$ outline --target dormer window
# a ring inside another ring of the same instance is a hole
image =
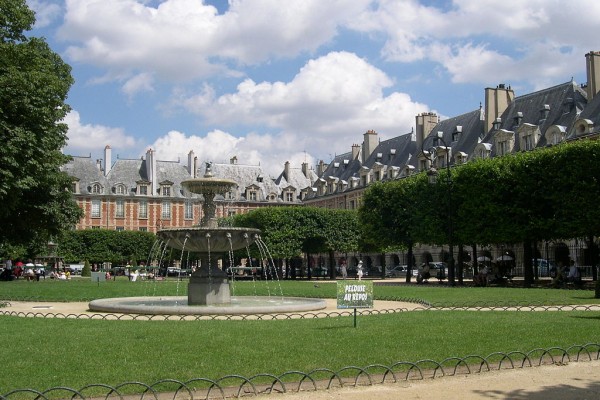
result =
[[[148,195],[148,185],[144,184],[138,184],[137,193],[139,195]]]
[[[277,197],[278,196],[274,193],[270,193],[267,197],[267,199],[269,202],[273,202],[276,201]]]
[[[263,176],[259,175],[258,175],[256,179],[258,181],[256,182],[262,183],[263,181]]]
[[[125,185],[121,184],[119,184],[115,186],[115,193],[118,195],[125,195],[127,194],[127,190]]]
[[[160,192],[161,196],[166,197],[171,197],[172,195],[172,190],[173,182],[168,181],[164,181],[164,182],[160,184]]]
[[[77,179],[73,181],[71,185],[71,192],[75,194],[77,194],[81,191],[80,190],[79,180]]]
[[[286,203],[287,202],[293,202],[294,200],[294,192],[292,191],[288,191],[284,193]]]
[[[452,142],[455,142],[459,140],[460,136],[462,133],[462,126],[456,126],[456,128],[454,132],[452,134]]]
[[[247,200],[252,201],[257,201],[257,190],[253,189],[248,189],[246,193]]]
[[[103,190],[102,191],[102,187],[99,183],[95,183],[93,184],[92,184],[90,192],[93,194],[101,194]]]

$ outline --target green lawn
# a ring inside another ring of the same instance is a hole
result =
[[[528,351],[538,348],[565,347],[578,344],[600,343],[598,327],[600,312],[518,312],[423,311],[359,317],[357,329],[353,327],[353,317],[295,320],[261,321],[116,321],[27,318],[0,316],[0,334],[6,341],[0,349],[3,370],[19,372],[0,374],[0,395],[17,388],[45,389],[56,386],[79,388],[91,383],[119,384],[128,381],[137,381],[149,384],[168,378],[184,381],[196,377],[215,379],[230,374],[249,376],[259,373],[281,374],[291,370],[309,371],[318,368],[340,369],[345,366],[390,365],[396,361],[441,360],[454,356],[478,355],[485,356],[495,352]],[[376,298],[412,298],[445,305],[493,303],[571,304],[598,303],[591,291],[534,289],[472,288],[451,288],[431,286],[375,286]],[[157,285],[121,280],[97,284],[81,280],[67,282],[0,282],[0,297],[4,299],[87,300],[97,297],[184,294],[187,282],[161,281]],[[322,282],[281,282],[285,295],[334,297],[335,285]],[[237,282],[235,289],[238,294],[261,293],[267,289],[249,282]]]

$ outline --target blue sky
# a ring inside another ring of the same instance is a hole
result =
[[[306,161],[311,165],[349,151],[367,130],[375,129],[383,140],[412,131],[416,113],[433,111],[445,118],[476,110],[483,101],[484,88],[504,83],[512,86],[517,96],[574,79],[578,83],[585,83],[585,53],[600,49],[597,39],[600,4],[597,0],[458,0],[454,1],[374,0],[26,0],[36,12],[37,23],[30,35],[43,36],[71,67],[75,81],[67,101],[73,109],[65,121],[69,124],[69,142],[64,153],[102,158],[104,146],[111,145],[113,158],[138,158],[152,147],[160,160],[185,160],[192,149],[201,161],[226,162],[235,155],[241,163],[264,166],[269,173],[276,176],[288,160],[294,168]]]

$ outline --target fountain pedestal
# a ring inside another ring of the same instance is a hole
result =
[[[210,268],[203,267],[194,272],[190,278],[188,286],[188,305],[210,305],[227,304],[231,303],[231,298],[230,287],[227,275],[220,269],[212,265]]]

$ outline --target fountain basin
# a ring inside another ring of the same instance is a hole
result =
[[[98,299],[90,302],[88,306],[91,311],[118,313],[162,315],[235,315],[289,313],[321,310],[326,308],[326,301],[322,299],[289,297],[243,296],[231,296],[231,303],[223,304],[199,305],[188,305],[188,298],[184,296],[157,296],[155,297],[133,297]]]

